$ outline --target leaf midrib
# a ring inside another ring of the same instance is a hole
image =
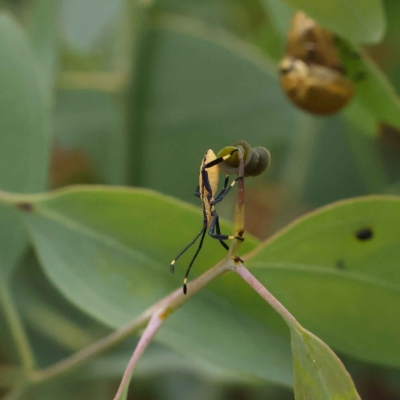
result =
[[[35,207],[35,214],[38,216],[56,223],[70,230],[78,233],[100,243],[130,255],[140,261],[159,266],[164,266],[161,262],[154,259],[143,253],[133,249],[133,248],[110,236],[102,234],[90,228],[86,225],[80,223],[76,220],[71,218],[67,218],[62,214],[55,211],[50,208],[41,205]]]
[[[352,281],[356,281],[362,283],[376,286],[400,293],[400,285],[396,285],[357,273],[346,271],[338,271],[326,266],[311,266],[304,264],[299,264],[283,262],[279,263],[275,262],[271,263],[265,262],[255,262],[250,264],[250,269],[282,269],[288,271],[292,271],[294,270],[306,272],[310,272],[321,275],[334,276],[341,279]]]

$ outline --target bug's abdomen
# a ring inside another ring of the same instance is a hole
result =
[[[209,184],[213,193],[209,193],[207,189],[204,184],[202,176],[202,171],[203,167],[217,158],[215,154],[212,149],[208,149],[203,158],[200,168],[199,183],[200,192],[200,196],[206,214],[207,220],[207,225],[209,226],[211,222],[211,211],[210,201],[214,200],[214,195],[217,190],[218,186],[219,176],[219,165],[204,169],[207,173]],[[211,194],[211,196],[208,195]]]

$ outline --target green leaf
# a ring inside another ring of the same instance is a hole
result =
[[[157,375],[165,374],[166,368],[168,373],[182,375],[191,374],[201,376],[206,382],[214,382],[220,384],[245,384],[256,383],[250,379],[250,377],[240,373],[230,373],[228,370],[206,362],[202,359],[196,358],[171,350],[171,348],[156,342],[152,342],[142,356],[134,373],[134,379],[141,379],[145,378],[150,379]],[[125,371],[133,350],[136,346],[139,338],[135,337],[126,340],[120,345],[104,355],[97,357],[80,369],[76,377],[78,380],[97,379],[112,379],[119,380]]]
[[[293,9],[289,7],[285,3],[281,1],[269,0],[262,0],[261,5],[269,15],[271,19],[270,23],[271,22],[279,33],[281,37],[286,37],[288,30],[290,26],[290,21],[293,14]]]
[[[163,297],[182,285],[183,276],[194,250],[190,251],[177,262],[175,275],[169,273],[170,260],[197,234],[202,225],[202,210],[147,190],[109,189],[99,187],[85,188],[81,187],[33,197],[27,196],[20,201],[33,201],[33,210],[24,212],[23,217],[28,227],[37,253],[47,275],[70,301],[97,319],[115,328],[125,325]],[[156,338],[170,346],[233,372],[240,372],[252,378],[265,379],[287,385],[292,383],[292,372],[290,352],[286,339],[226,298],[212,291],[211,287],[198,294],[169,318]],[[225,255],[225,251],[217,241],[207,238],[192,271],[191,279],[220,261]],[[243,252],[250,251],[258,242],[248,235],[243,245]],[[230,224],[222,223],[222,232],[231,232]],[[235,292],[237,288],[231,286],[230,291]]]
[[[24,258],[13,278],[13,283],[12,287],[16,305],[24,321],[24,325],[29,332],[29,342],[35,350],[37,365],[47,366],[52,364],[105,336],[110,333],[110,329],[99,323],[67,301],[47,278],[32,252],[30,252]],[[77,369],[77,373],[80,379],[85,379],[81,369]]]
[[[330,399],[331,400],[356,400],[360,398],[350,376],[341,362],[331,349],[317,337],[310,332],[298,325],[291,325],[292,350],[294,366],[294,383],[295,399],[320,400]]]
[[[59,29],[57,25],[58,19],[58,12],[56,0],[40,0],[27,4],[27,9],[24,13],[24,24],[35,54],[37,59],[40,62],[42,79],[49,93],[50,93],[53,87],[53,83],[57,76],[58,59]]]
[[[92,382],[84,384],[81,382],[76,380],[74,375],[65,379],[56,379],[47,381],[40,385],[33,385],[29,388],[29,392],[18,398],[33,400],[51,400],[55,399],[62,400],[68,400],[72,398],[76,400],[85,400],[89,399],[104,400],[110,400],[110,381],[106,379],[102,380],[97,380],[95,384]]]
[[[381,122],[385,122],[400,129],[400,102],[396,92],[393,86],[385,75],[375,63],[370,58],[366,52],[344,41],[339,40],[338,43],[338,49],[347,75],[355,83],[355,96],[349,106],[345,109],[344,114],[357,126],[370,136],[375,136],[376,130],[376,125]]]
[[[362,181],[369,194],[370,193],[382,193],[386,188],[388,180],[385,171],[385,166],[382,161],[383,157],[377,150],[377,138],[374,136],[372,137],[368,135],[349,121],[344,127],[344,136],[346,137],[348,145],[353,154],[353,161],[356,167],[351,168],[359,173],[360,180],[358,180],[358,186]]]
[[[345,61],[345,66],[358,71],[361,75],[359,80],[356,83],[356,96],[354,101],[360,103],[369,115],[374,117],[375,121],[381,122],[385,122],[394,126],[400,129],[400,101],[393,87],[386,77],[376,64],[367,56],[365,52],[360,51],[359,54],[362,58],[353,60],[353,62]]]
[[[382,38],[385,32],[386,24],[383,5],[381,0],[354,0],[350,1],[344,0],[327,0],[323,1],[315,0],[283,0],[288,4],[296,9],[300,9],[307,13],[310,17],[321,23],[321,25],[354,43],[372,43],[379,42]]]
[[[76,0],[62,0],[58,3],[60,4],[61,18],[67,43],[71,46],[83,51],[89,51],[96,43],[103,42],[102,35],[113,26],[113,20],[121,11],[122,0],[115,1],[107,0],[90,0],[83,3]],[[91,21],[88,25],[88,18]]]
[[[0,189],[9,191],[24,192],[33,192],[42,191],[46,188],[49,156],[50,140],[48,127],[49,119],[48,105],[43,90],[37,64],[23,32],[9,16],[0,14],[0,79],[1,95],[0,93]],[[26,244],[25,235],[14,214],[0,207],[0,219],[1,223],[0,238],[0,270],[2,284],[6,281]]]
[[[400,304],[400,247],[397,242],[400,235],[400,198],[372,196],[339,202],[323,208],[300,219],[265,243],[246,264],[258,278],[291,312],[300,321],[327,343],[335,348],[364,360],[394,366],[400,366],[400,356],[398,350],[398,338],[400,334],[400,315],[398,311]]]

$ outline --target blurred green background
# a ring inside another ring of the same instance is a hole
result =
[[[296,109],[286,100],[277,80],[276,64],[284,54],[285,35],[293,9],[276,0],[84,0],[2,0],[0,4],[4,11],[14,15],[25,31],[39,66],[40,83],[50,110],[53,140],[48,189],[79,183],[89,183],[146,187],[197,205],[200,201],[193,196],[200,161],[207,148],[219,149],[242,138],[255,146],[266,146],[272,154],[271,168],[264,175],[246,181],[246,230],[263,240],[299,215],[339,199],[378,193],[400,194],[400,136],[396,129],[367,117],[362,124],[347,111],[332,117],[314,117]],[[160,344],[153,344],[140,363],[130,395],[131,399],[293,399],[292,390],[260,382],[253,384],[214,372],[210,366],[174,353]],[[29,253],[22,262],[14,289],[36,353],[42,365],[47,365],[104,335],[108,330],[69,304],[49,283],[41,271],[33,254]],[[88,364],[84,371],[38,387],[28,399],[66,398],[84,399],[109,399],[113,397],[136,339],[132,339],[106,355]],[[343,358],[363,399],[395,400],[400,398],[400,371]],[[367,48],[369,54],[385,73],[396,90],[400,90],[400,23],[400,3],[386,0],[387,32],[383,42]],[[1,329],[0,360],[5,363],[15,358],[8,331]],[[231,220],[234,196],[218,207],[222,216]],[[43,328],[50,320],[59,328],[51,332]],[[0,326],[4,326],[4,316],[0,314]]]

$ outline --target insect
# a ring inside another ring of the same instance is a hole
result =
[[[174,266],[179,257],[183,255],[197,240],[200,237],[199,245],[187,269],[184,280],[183,287],[184,294],[187,294],[187,280],[192,266],[196,258],[202,247],[206,232],[208,231],[211,237],[217,239],[227,251],[230,247],[223,241],[230,239],[245,240],[240,236],[233,236],[221,234],[219,222],[219,217],[214,206],[218,203],[226,196],[234,185],[239,179],[243,179],[243,176],[238,176],[228,187],[229,175],[226,175],[223,187],[218,196],[216,193],[218,187],[219,175],[219,164],[231,157],[238,149],[234,148],[227,154],[217,158],[213,150],[208,149],[205,154],[200,165],[199,184],[195,192],[195,196],[199,197],[202,202],[203,210],[203,225],[201,230],[195,237],[172,261],[170,265],[172,274],[174,271]]]
[[[280,80],[281,85],[290,100],[299,107],[314,114],[321,115],[326,115],[334,113],[340,110],[350,101],[354,94],[354,84],[345,74],[345,70],[342,64],[336,44],[336,39],[333,33],[321,27],[304,13],[300,11],[294,15],[288,35],[286,54],[279,64]]]
[[[200,238],[199,245],[189,265],[184,278],[183,291],[185,295],[187,292],[187,281],[190,270],[197,256],[201,249],[207,231],[212,238],[217,239],[227,251],[229,247],[224,240],[235,239],[243,241],[242,233],[235,236],[221,234],[219,222],[219,217],[215,208],[216,204],[223,200],[238,180],[242,179],[247,176],[255,176],[261,174],[268,166],[270,162],[270,155],[267,149],[263,147],[252,148],[247,142],[240,140],[233,145],[223,148],[217,155],[209,148],[205,154],[200,165],[199,184],[195,192],[195,196],[199,197],[202,202],[203,210],[203,225],[201,230],[195,237],[172,261],[170,265],[173,274],[176,261]],[[218,185],[220,168],[226,174],[222,190],[216,195]],[[239,169],[240,160],[238,155],[239,147],[243,152],[244,177],[239,174]],[[230,174],[238,174],[239,176],[228,185]]]

